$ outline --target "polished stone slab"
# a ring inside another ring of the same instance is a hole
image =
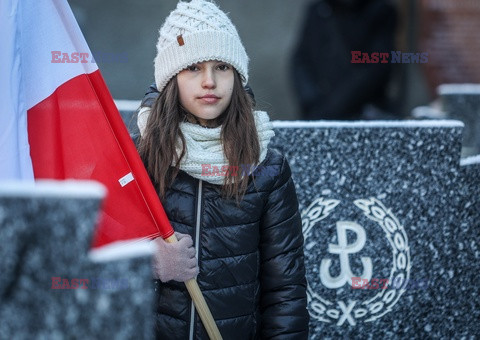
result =
[[[466,177],[460,166],[460,158],[463,123],[446,121],[364,122],[341,123],[329,122],[277,122],[272,146],[281,150],[289,160],[298,195],[304,230],[311,334],[311,338],[338,337],[352,338],[395,337],[450,337],[454,335],[470,336],[478,333],[478,323],[468,322],[478,315],[479,302],[471,300],[469,292],[477,265],[473,264],[474,255],[464,256],[458,240],[467,238],[466,231],[478,229],[478,214],[466,214],[460,223],[461,203],[468,197],[470,206],[478,206],[479,198],[473,190],[475,176]],[[371,289],[354,289],[361,280],[350,281],[353,276],[367,278]]]

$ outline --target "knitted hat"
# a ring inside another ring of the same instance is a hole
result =
[[[204,61],[219,60],[230,64],[242,75],[244,86],[248,81],[248,57],[235,27],[226,14],[219,9],[214,3],[204,0],[193,0],[189,2],[180,1],[177,5],[176,9],[171,12],[160,29],[157,45],[157,55],[154,60],[155,72],[155,80],[157,88],[160,93],[171,78],[190,65]]]

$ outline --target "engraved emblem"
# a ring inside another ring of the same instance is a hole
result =
[[[392,310],[404,292],[410,275],[410,250],[405,230],[395,215],[376,198],[358,199],[351,202],[320,197],[314,200],[309,207],[302,211],[302,223],[305,240],[306,256],[310,255],[307,262],[307,292],[309,311],[312,319],[327,323],[333,323],[340,327],[346,324],[352,326],[377,320]],[[388,278],[387,289],[365,290],[352,290],[352,277],[359,277],[368,281],[373,277]],[[348,207],[347,211],[354,212],[357,217],[332,221],[331,215],[342,203]],[[385,251],[372,251],[372,239],[383,242]],[[309,263],[319,252],[322,258],[315,263]],[[331,231],[335,225],[335,233],[326,233],[327,228]]]

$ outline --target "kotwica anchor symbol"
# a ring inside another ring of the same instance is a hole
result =
[[[350,267],[349,254],[353,254],[362,250],[366,242],[366,233],[363,227],[354,222],[348,221],[338,221],[336,224],[338,244],[329,244],[328,249],[329,253],[339,255],[341,272],[337,277],[332,277],[330,274],[331,259],[322,259],[320,267],[320,276],[322,284],[329,289],[336,289],[341,287],[348,283],[352,286],[352,277],[360,275],[354,275]],[[361,260],[364,270],[360,278],[370,281],[372,275],[372,262],[370,257],[361,257]],[[347,229],[355,233],[357,237],[353,244],[348,244],[347,239]]]

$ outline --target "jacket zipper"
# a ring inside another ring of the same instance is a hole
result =
[[[197,198],[196,219],[195,242],[194,246],[195,246],[197,262],[199,259],[199,242],[200,232],[201,212],[202,190],[202,180],[199,180]],[[191,306],[190,327],[190,331],[189,340],[193,340],[194,333],[195,315],[195,307],[192,299]]]

